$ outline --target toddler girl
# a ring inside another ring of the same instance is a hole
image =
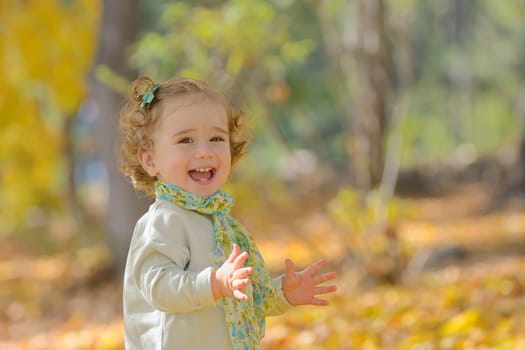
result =
[[[228,214],[234,200],[220,188],[229,178],[232,165],[242,156],[247,141],[243,136],[242,113],[233,109],[223,95],[203,82],[191,79],[173,79],[157,85],[149,77],[139,77],[131,86],[129,100],[122,109],[120,117],[121,142],[120,147],[120,163],[123,173],[131,178],[134,187],[156,198],[147,213],[137,221],[129,250],[124,279],[124,308],[125,342],[127,349],[179,349],[183,350],[216,349],[259,349],[264,332],[266,316],[283,313],[294,305],[328,305],[327,301],[315,296],[336,291],[336,286],[319,286],[324,282],[335,278],[335,272],[317,274],[326,261],[314,263],[301,272],[296,272],[293,263],[287,259],[284,276],[272,279],[256,246],[244,227]]]

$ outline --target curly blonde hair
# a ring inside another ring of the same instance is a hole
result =
[[[141,107],[143,96],[154,88],[155,84],[151,77],[141,76],[131,84],[128,94],[128,100],[121,110],[119,122],[120,137],[118,151],[118,161],[121,172],[132,180],[133,185],[136,189],[144,191],[148,196],[154,196],[154,185],[157,178],[151,176],[144,170],[139,161],[138,156],[139,151],[149,151],[155,146],[150,136],[159,121],[162,114],[162,101],[169,98],[191,95],[202,95],[223,104],[227,112],[232,166],[245,154],[245,148],[248,142],[246,118],[241,110],[234,108],[224,94],[202,81],[186,78],[179,78],[171,79],[162,83],[155,92],[153,101]]]

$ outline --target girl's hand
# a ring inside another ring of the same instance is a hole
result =
[[[329,272],[318,275],[315,274],[326,265],[326,260],[320,260],[317,262],[306,267],[303,271],[295,272],[295,267],[293,263],[290,259],[286,259],[285,263],[286,267],[286,271],[283,280],[283,292],[288,302],[292,305],[310,305],[325,306],[330,303],[326,300],[320,299],[316,297],[317,295],[326,294],[336,291],[337,287],[335,285],[323,286],[317,286],[326,281],[334,279],[336,276],[336,272]]]
[[[215,271],[212,275],[212,290],[215,301],[222,297],[234,297],[241,300],[247,300],[250,298],[245,294],[243,293],[243,289],[250,284],[250,280],[248,277],[253,271],[253,267],[243,267],[248,256],[247,252],[241,252],[238,245],[234,243],[232,252],[229,257],[220,268]]]

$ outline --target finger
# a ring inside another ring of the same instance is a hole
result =
[[[233,244],[233,248],[231,253],[227,260],[227,262],[231,263],[235,262],[234,261],[238,256],[240,252],[240,249],[238,245],[237,244]]]
[[[290,259],[286,259],[285,262],[285,275],[290,277],[294,274],[295,270],[295,268],[294,264]]]
[[[329,302],[326,300],[320,299],[315,297],[311,299],[310,304],[312,305],[321,306],[325,306],[329,305]]]
[[[233,269],[236,270],[237,270],[243,267],[246,260],[248,256],[248,253],[246,252],[242,252],[236,257],[232,264],[233,264]]]
[[[251,283],[250,279],[246,278],[244,279],[237,279],[233,280],[232,284],[232,288],[235,290],[242,290]]]
[[[310,275],[312,275],[316,273],[320,270],[325,266],[327,262],[325,259],[322,259],[310,265],[306,268],[305,268],[304,272]]]
[[[318,287],[313,288],[313,294],[315,295],[319,295],[331,293],[336,291],[338,286],[332,285],[328,286],[324,286]]]
[[[240,279],[244,278],[249,275],[253,273],[253,268],[251,267],[244,267],[246,268],[241,268],[233,272],[232,277],[232,278],[236,279]]]
[[[315,285],[320,284],[327,281],[335,278],[336,276],[337,278],[337,273],[335,272],[328,272],[314,277],[313,280],[313,282]]]
[[[238,299],[241,300],[249,300],[249,297],[247,295],[236,289],[236,290],[233,291],[233,296]]]

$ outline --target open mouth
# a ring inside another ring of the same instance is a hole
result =
[[[211,168],[198,168],[189,171],[189,176],[195,181],[200,183],[204,183],[208,182],[214,177],[216,170],[217,169]]]

